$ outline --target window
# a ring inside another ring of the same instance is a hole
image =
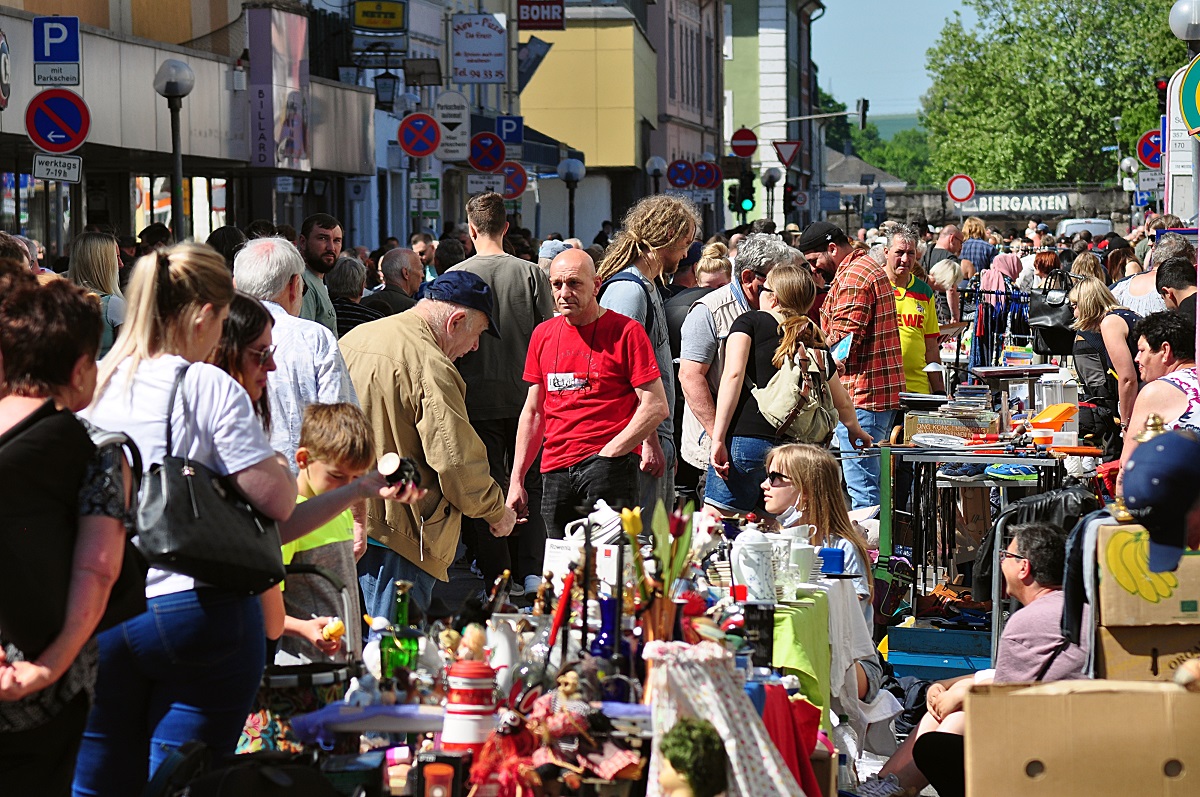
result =
[[[725,60],[732,60],[734,56],[733,39],[733,7],[731,3],[724,3],[723,26],[723,56]]]
[[[711,113],[714,109],[715,77],[714,72],[715,68],[714,45],[713,37],[709,36],[705,40],[705,84],[703,93],[705,94],[707,111]]]
[[[676,99],[676,27],[674,19],[669,20],[668,41],[668,62],[669,66],[668,75],[669,98]]]

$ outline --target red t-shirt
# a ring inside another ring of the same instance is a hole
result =
[[[634,389],[661,377],[654,350],[642,325],[624,315],[606,309],[597,321],[582,327],[574,327],[561,317],[550,319],[535,328],[530,342],[523,379],[532,384],[540,384],[544,391],[544,443],[541,465],[542,473],[569,467],[597,453],[631,421],[638,403]]]

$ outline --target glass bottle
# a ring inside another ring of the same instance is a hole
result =
[[[410,632],[409,611],[411,596],[412,582],[397,580],[395,584],[395,601],[390,622],[389,633],[385,633],[379,641],[382,678],[393,678],[397,676],[397,670],[411,670],[415,667],[419,654],[419,640]]]

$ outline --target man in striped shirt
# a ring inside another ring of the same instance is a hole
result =
[[[797,245],[815,271],[833,275],[821,314],[822,328],[832,349],[844,338],[851,336],[848,355],[838,365],[843,374],[843,382],[854,404],[860,425],[876,442],[890,438],[899,405],[899,393],[906,388],[894,290],[885,270],[864,251],[856,250],[841,229],[829,222],[814,222],[804,231]],[[855,450],[843,425],[838,425],[838,439],[843,455],[843,470],[854,509],[878,505],[880,488],[879,458],[854,456]]]

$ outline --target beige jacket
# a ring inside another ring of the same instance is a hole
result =
[[[374,431],[377,456],[391,451],[418,461],[423,485],[430,491],[417,507],[379,499],[368,502],[368,535],[444,582],[459,540],[463,514],[493,523],[500,521],[505,513],[505,493],[491,477],[485,447],[469,423],[465,400],[466,386],[450,359],[443,353],[424,318],[410,311],[357,326],[338,342],[364,412]]]

